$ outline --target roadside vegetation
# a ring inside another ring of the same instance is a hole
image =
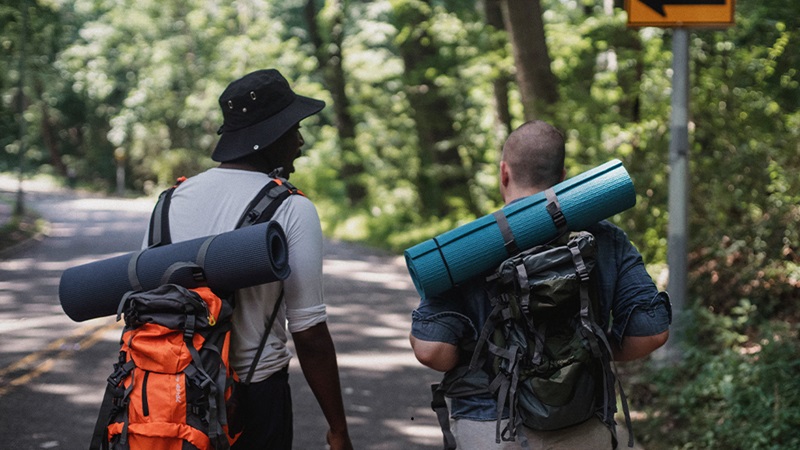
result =
[[[0,223],[0,254],[11,248],[35,238],[45,229],[45,223],[35,211],[26,210],[21,214],[14,214],[15,205],[12,200],[4,196],[0,195],[0,200],[3,204],[0,207],[7,209],[9,212],[8,220],[4,223]],[[0,218],[5,218],[1,215]]]
[[[304,123],[305,153],[292,180],[318,205],[327,236],[362,242],[396,252],[500,208],[495,168],[505,135],[526,120],[539,117],[557,125],[567,138],[570,177],[614,158],[622,160],[637,189],[637,206],[611,219],[624,228],[645,257],[651,274],[663,285],[666,279],[672,34],[668,28],[627,28],[623,2],[610,0],[461,1],[443,0],[136,0],[0,0],[0,53],[9,66],[0,75],[0,170],[51,174],[71,186],[127,195],[152,195],[181,175],[190,175],[212,166],[210,156],[221,120],[216,97],[232,79],[259,68],[278,67],[301,94],[326,99],[324,113]],[[734,27],[691,30],[689,280],[682,359],[677,363],[624,365],[640,443],[647,449],[776,449],[800,447],[800,345],[800,157],[800,2],[739,0]],[[31,232],[23,220],[0,236],[5,241]]]

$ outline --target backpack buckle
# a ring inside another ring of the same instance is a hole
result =
[[[118,364],[114,364],[114,372],[108,377],[107,381],[113,388],[119,386],[120,382],[129,375],[134,367],[132,363]]]
[[[191,269],[193,280],[202,285],[207,281],[203,268],[198,266],[199,267],[192,267]]]

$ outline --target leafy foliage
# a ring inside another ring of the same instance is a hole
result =
[[[515,66],[506,32],[487,25],[479,2],[444,0],[286,0],[0,0],[0,53],[6,65],[0,76],[0,170],[54,173],[87,185],[111,190],[119,166],[126,170],[129,191],[147,193],[209,167],[221,118],[216,99],[231,80],[260,67],[278,67],[298,92],[332,103],[303,12],[311,1],[323,27],[338,27],[335,54],[344,69],[349,115],[355,124],[355,137],[339,135],[332,107],[302,123],[307,147],[292,180],[318,204],[327,236],[366,242],[398,251],[500,208],[496,162],[509,125],[518,126],[525,118],[517,86],[506,82],[507,93],[498,97],[496,82],[511,79]],[[800,176],[800,3],[768,0],[736,2],[736,26],[722,30],[691,30],[690,154],[691,168],[689,308],[695,313],[687,361],[679,368],[659,372],[651,386],[653,406],[662,412],[649,418],[652,446],[669,430],[669,447],[746,447],[797,446],[799,437],[787,424],[797,423],[798,392],[787,387],[797,375],[796,329],[788,325],[800,320]],[[637,188],[637,206],[611,219],[626,230],[659,281],[666,261],[667,244],[672,32],[667,29],[629,29],[622,9],[605,10],[609,2],[541,0],[553,73],[559,81],[558,103],[546,116],[567,136],[567,163],[570,177],[614,158],[622,159]],[[355,166],[364,197],[354,206],[348,200],[348,181],[342,176]],[[758,425],[745,426],[748,413]]]
[[[800,443],[800,431],[796,426],[800,418],[800,386],[796,381],[800,373],[800,347],[798,339],[798,328],[781,325],[766,329],[753,338],[742,335],[738,329],[747,315],[745,306],[730,320],[707,312],[698,314],[703,323],[701,327],[713,332],[700,335],[715,337],[716,349],[707,347],[707,341],[695,346],[681,365],[650,372],[643,377],[652,379],[649,383],[638,388],[648,392],[637,391],[637,398],[648,398],[651,404],[641,407],[649,416],[646,420],[635,422],[634,429],[638,438],[648,450],[710,448],[743,449],[780,449],[797,448]],[[732,346],[720,341],[719,336],[737,337],[738,344]]]

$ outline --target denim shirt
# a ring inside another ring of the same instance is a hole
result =
[[[671,308],[667,294],[658,291],[652,279],[646,270],[640,254],[631,243],[624,231],[607,221],[602,221],[586,229],[595,236],[598,249],[595,269],[601,310],[600,325],[606,330],[610,340],[619,344],[624,336],[650,336],[659,334],[667,330],[671,322]],[[412,335],[419,340],[449,343],[464,349],[472,349],[491,310],[490,301],[492,287],[485,282],[485,275],[474,277],[466,282],[440,295],[422,299],[418,308],[412,312]],[[489,395],[466,398],[452,398],[451,417],[457,419],[496,420],[496,401]],[[461,351],[460,360],[467,365],[472,351]]]

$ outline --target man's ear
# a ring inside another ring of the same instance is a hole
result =
[[[500,182],[503,187],[508,187],[510,180],[510,171],[506,161],[500,161]]]

